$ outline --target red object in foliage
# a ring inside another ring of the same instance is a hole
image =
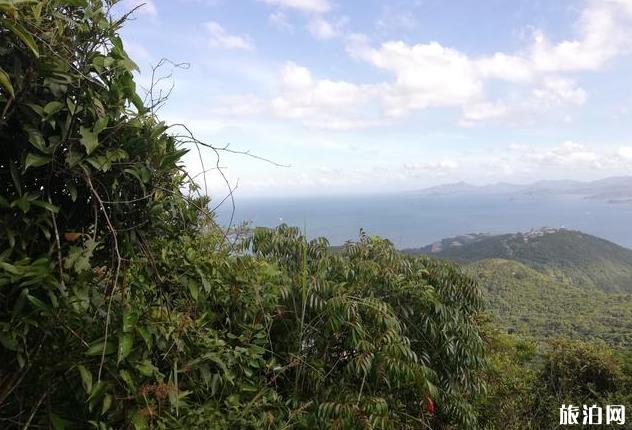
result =
[[[435,413],[435,405],[431,397],[429,395],[426,399],[425,403],[425,407],[427,411],[430,415],[434,415]]]

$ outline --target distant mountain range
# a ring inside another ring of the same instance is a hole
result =
[[[437,186],[420,190],[413,192],[421,196],[430,196],[437,197],[451,195],[466,194],[470,196],[478,194],[507,194],[526,197],[531,196],[557,196],[570,195],[593,199],[603,200],[613,204],[622,203],[632,203],[632,176],[627,177],[614,177],[588,182],[566,180],[552,181],[541,181],[530,184],[523,184],[499,183],[479,186],[461,182]]]
[[[537,337],[556,337],[562,335],[578,339],[599,339],[616,346],[632,347],[632,251],[605,240],[577,231],[563,229],[543,228],[523,233],[498,235],[472,234],[445,239],[422,248],[402,250],[410,254],[427,254],[434,257],[453,260],[462,264],[465,270],[478,279],[484,290],[488,307],[507,330]]]

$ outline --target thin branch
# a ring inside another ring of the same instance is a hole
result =
[[[25,425],[22,430],[27,430],[31,424],[31,423],[35,416],[41,404],[44,400],[48,394],[48,391],[45,391],[40,398],[34,408]]]
[[[104,341],[98,373],[98,381],[100,381],[105,358],[107,343],[109,332],[109,328],[111,317],[111,309],[115,290],[117,286],[120,273],[122,258],[119,250],[117,232],[112,223],[109,217],[102,199],[95,189],[90,178],[89,173],[85,167],[84,170],[84,176],[87,184],[95,198],[98,202],[104,215],[107,224],[113,238],[113,244],[117,260],[114,279],[112,288],[108,302],[105,327]]]
[[[254,154],[249,150],[244,151],[231,149],[231,144],[229,143],[223,146],[215,146],[199,140],[200,139],[195,138],[192,132],[185,124],[179,123],[174,123],[168,128],[182,127],[186,132],[186,134],[174,135],[175,139],[185,139],[182,143],[196,143],[217,152],[224,152],[238,155],[242,155],[271,164],[277,167],[283,167],[288,168],[292,166],[289,164],[282,164],[265,157]]]

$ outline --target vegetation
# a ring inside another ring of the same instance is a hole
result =
[[[283,226],[273,231],[259,230],[249,237],[230,240],[205,209],[209,203],[178,163],[192,138],[183,138],[157,119],[152,106],[145,106],[137,94],[132,74],[135,68],[116,33],[125,20],[113,21],[108,12],[111,2],[50,0],[41,2],[13,1],[0,3],[1,140],[0,243],[0,415],[3,428],[152,428],[365,428],[474,427],[476,418],[474,403],[484,388],[478,375],[483,365],[483,345],[476,320],[482,301],[476,284],[449,264],[400,256],[386,240],[364,237],[333,255],[324,240],[307,242],[298,230]]]
[[[540,272],[516,261],[497,259],[488,259],[469,265],[466,270],[478,280],[483,289],[487,307],[497,318],[498,323],[505,331],[530,336],[537,339],[550,340],[559,336],[564,336],[578,340],[601,340],[615,347],[632,347],[632,294],[608,294],[596,289],[581,288],[564,282],[549,274]]]
[[[486,305],[504,331],[547,341],[562,336],[577,340],[592,341],[603,341],[616,348],[628,348],[632,346],[632,251],[609,242],[580,232],[568,230],[545,229],[531,232],[495,236],[476,234],[446,239],[430,247],[403,251],[408,255],[431,254],[437,257],[458,261],[467,266],[466,272],[479,281],[483,289]]]
[[[489,390],[479,406],[481,413],[479,422],[480,428],[517,430],[526,429],[538,430],[559,428],[559,408],[562,404],[579,406],[586,405],[630,404],[632,383],[630,368],[632,361],[628,355],[617,353],[602,343],[588,343],[562,339],[539,345],[532,341],[496,332],[489,332],[487,337],[489,356],[485,377]],[[613,428],[603,425],[594,428]]]
[[[514,260],[552,276],[560,282],[591,290],[599,290],[610,293],[632,293],[632,251],[605,240],[576,231],[561,229],[554,232],[543,230],[541,234],[510,234],[494,236],[484,235],[472,235],[462,238],[445,239],[442,243],[442,249],[432,256],[468,263],[494,258]],[[413,250],[406,250],[407,254],[431,254],[430,247]],[[451,246],[456,241],[460,246]]]
[[[531,343],[496,333],[482,317],[483,296],[476,282],[451,263],[399,254],[387,240],[363,235],[333,252],[325,239],[308,241],[297,228],[257,229],[244,236],[220,229],[207,209],[209,202],[183,168],[180,159],[192,145],[207,146],[157,118],[151,93],[144,101],[137,94],[133,78],[134,66],[117,34],[126,17],[114,21],[108,12],[114,1],[84,0],[0,1],[0,276],[0,428],[103,429],[416,429],[525,428],[526,413],[533,415],[533,428],[548,428],[561,400],[623,400],[630,391],[629,362],[604,348],[565,342],[544,350]]]

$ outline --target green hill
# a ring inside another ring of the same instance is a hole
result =
[[[602,340],[614,346],[628,347],[632,346],[632,294],[611,294],[570,285],[547,274],[538,271],[520,262],[500,259],[487,259],[468,265],[466,270],[479,280],[484,289],[485,297],[488,307],[497,317],[499,324],[507,331],[540,338],[553,338],[561,335],[580,340]]]
[[[595,289],[609,293],[632,293],[632,251],[608,241],[581,232],[563,229],[542,229],[525,233],[498,235],[469,235],[446,239],[423,248],[403,251],[412,254],[430,254],[436,257],[449,259],[467,263],[488,259],[498,258],[517,261],[550,276],[560,283],[582,288]]]

